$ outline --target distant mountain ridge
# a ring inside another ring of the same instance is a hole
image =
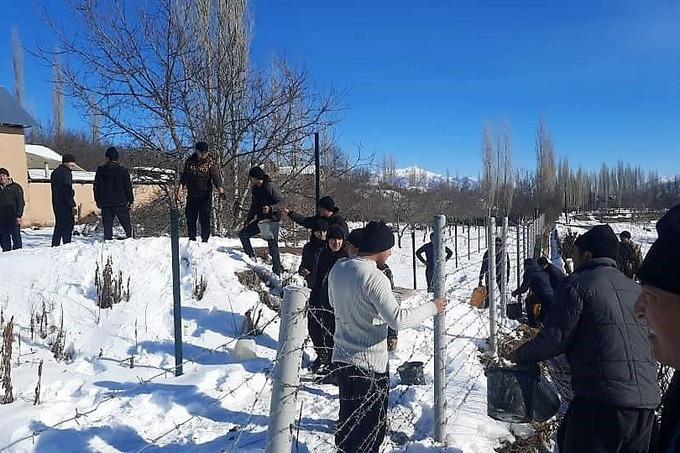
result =
[[[396,169],[391,172],[380,171],[376,175],[378,181],[388,183],[400,188],[419,188],[426,189],[434,187],[447,182],[447,176],[437,173],[415,166]],[[470,176],[456,176],[448,176],[448,181],[452,186],[457,187],[470,189],[475,187],[479,184],[477,178]]]

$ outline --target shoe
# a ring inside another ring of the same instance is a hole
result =
[[[188,240],[190,241],[194,241],[195,243],[196,239],[195,237],[189,237]]]
[[[308,367],[309,371],[315,374],[317,374],[319,369],[323,364],[322,360],[321,359],[317,357],[317,359],[312,362]]]

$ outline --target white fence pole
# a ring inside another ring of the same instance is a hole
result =
[[[445,377],[446,361],[445,320],[445,315],[437,315],[434,319],[434,409],[435,422],[434,437],[436,442],[445,442],[446,430],[446,381]],[[434,220],[434,258],[435,262],[434,277],[434,298],[445,298],[446,290],[445,284],[446,278],[445,266],[446,260],[444,230],[447,218],[443,215],[435,215]]]
[[[496,221],[495,217],[489,217],[487,238],[488,248],[488,290],[489,309],[490,331],[490,352],[493,357],[497,357],[497,321],[496,290],[496,270],[495,237]]]

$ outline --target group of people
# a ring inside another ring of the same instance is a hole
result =
[[[574,397],[556,435],[559,452],[652,452],[672,453],[680,451],[680,378],[675,376],[666,394],[660,430],[655,428],[655,412],[660,402],[660,392],[657,380],[657,360],[677,368],[680,364],[680,279],[680,205],[670,210],[657,224],[658,238],[643,261],[638,261],[639,247],[632,243],[628,232],[620,233],[621,243],[609,225],[598,225],[574,239],[572,255],[574,270],[568,277],[544,259],[538,261],[526,260],[523,284],[512,295],[520,294],[530,288],[534,302],[528,305],[528,312],[536,314],[535,325],[542,324],[541,329],[533,339],[508,354],[507,358],[519,364],[531,364],[564,354],[571,368],[571,380]],[[541,304],[540,314],[529,309],[533,304]],[[621,250],[631,250],[627,255]]]
[[[130,210],[134,201],[131,179],[128,170],[118,163],[119,153],[115,147],[109,147],[105,153],[106,163],[98,167],[95,176],[93,187],[95,203],[101,211],[105,241],[113,238],[113,220],[117,217],[128,238],[132,236],[132,227],[130,217]],[[73,154],[64,154],[60,165],[50,175],[52,204],[55,222],[52,240],[52,246],[70,243],[78,213],[73,186],[72,172],[77,168]],[[5,168],[0,168],[0,243],[3,252],[22,248],[21,228],[25,205],[24,193],[22,187],[11,179],[9,171]]]

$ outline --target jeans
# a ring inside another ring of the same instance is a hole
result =
[[[6,219],[0,219],[0,246],[3,252],[22,248],[20,228],[15,217],[11,217]]]
[[[255,256],[250,239],[260,233],[260,231],[257,222],[252,222],[242,229],[239,233],[239,237],[243,246],[243,250],[248,256],[253,257]],[[272,259],[272,270],[274,274],[281,275],[281,267],[279,250],[278,245],[278,236],[271,240],[267,240],[269,253]]]
[[[52,246],[59,246],[61,242],[66,245],[71,242],[73,230],[75,222],[73,211],[70,207],[68,208],[54,207],[55,221],[54,231],[52,239]]]

